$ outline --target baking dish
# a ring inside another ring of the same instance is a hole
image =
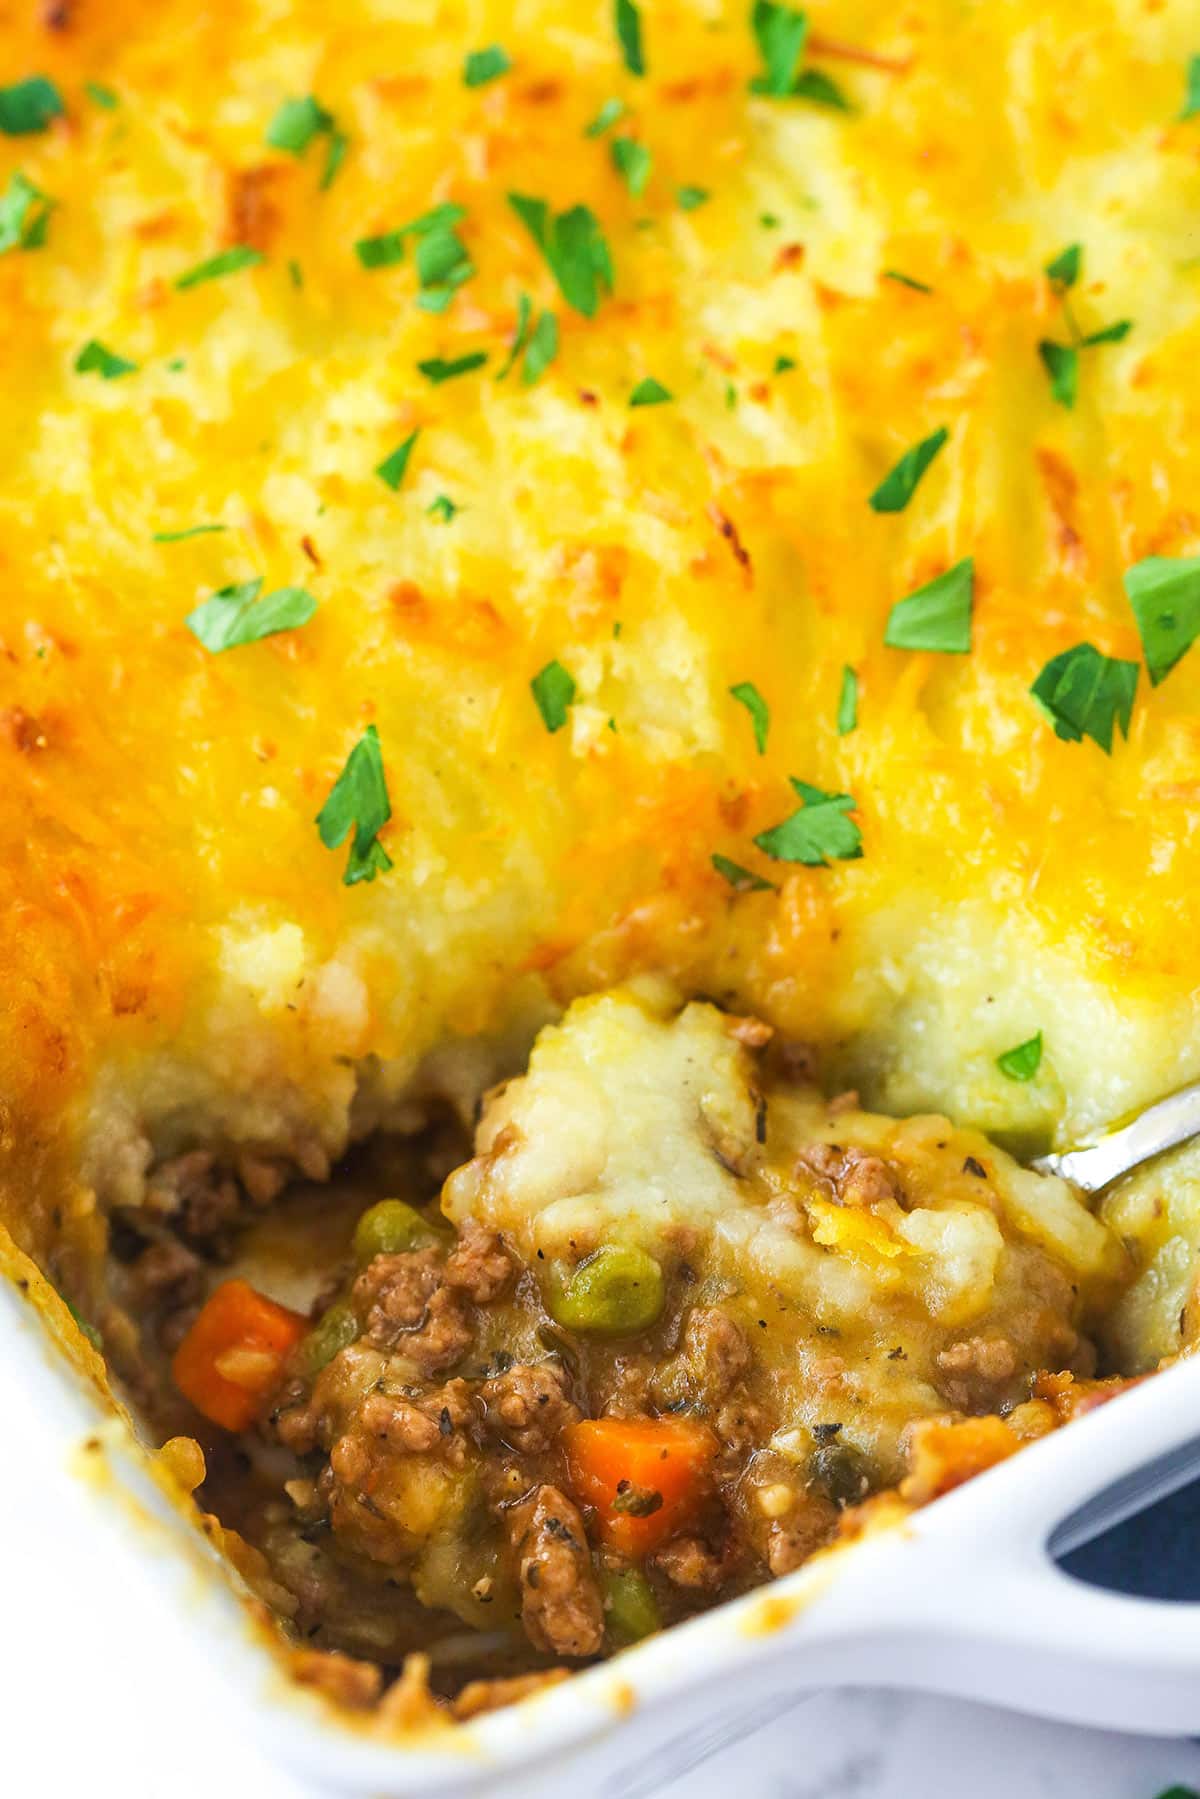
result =
[[[11,1529],[33,1543],[55,1542],[59,1589],[84,1596],[88,1614],[116,1620],[111,1660],[142,1708],[175,1708],[196,1671],[207,1686],[206,1729],[235,1743],[249,1730],[269,1760],[292,1771],[315,1794],[530,1792],[534,1780],[600,1782],[724,1709],[768,1710],[771,1697],[838,1684],[882,1684],[988,1698],[1050,1717],[1134,1731],[1183,1734],[1200,1729],[1199,1608],[1114,1595],[1083,1586],[1056,1570],[1046,1551],[1055,1530],[1097,1494],[1190,1444],[1198,1434],[1200,1366],[1185,1360],[911,1517],[599,1666],[542,1695],[432,1737],[378,1741],[336,1719],[322,1704],[284,1681],[250,1613],[234,1598],[224,1567],[151,1482],[126,1425],[94,1399],[54,1351],[31,1307],[7,1283],[0,1295],[0,1355],[11,1376],[8,1413],[25,1450],[8,1484]],[[32,1580],[45,1579],[34,1556]]]

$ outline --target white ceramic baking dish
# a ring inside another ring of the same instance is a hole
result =
[[[0,1490],[9,1616],[41,1617],[48,1647],[62,1637],[67,1594],[73,1635],[83,1618],[93,1657],[116,1692],[135,1697],[140,1717],[204,1723],[205,1748],[223,1742],[222,1764],[241,1753],[276,1769],[287,1794],[561,1793],[568,1778],[580,1796],[621,1791],[621,1772],[681,1742],[733,1710],[765,1716],[798,1690],[844,1684],[921,1688],[993,1700],[1065,1720],[1154,1733],[1200,1733],[1200,1605],[1145,1601],[1084,1587],[1055,1568],[1047,1544],[1084,1534],[1079,1509],[1116,1482],[1121,1510],[1133,1509],[1152,1465],[1189,1463],[1200,1428],[1200,1360],[1179,1364],[1036,1445],[905,1522],[623,1654],[519,1706],[418,1741],[385,1743],[338,1723],[317,1700],[288,1685],[202,1536],[183,1522],[140,1470],[124,1424],[103,1409],[51,1344],[32,1308],[8,1286],[0,1290],[0,1345],[8,1466]],[[39,1652],[36,1630],[8,1636],[5,1690],[9,1704]]]

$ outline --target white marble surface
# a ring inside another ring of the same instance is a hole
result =
[[[600,1799],[725,1799],[855,1799],[1063,1799],[1154,1799],[1174,1782],[1200,1787],[1200,1744],[1089,1731],[1027,1718],[987,1707],[930,1697],[866,1691],[821,1694],[804,1698],[750,1737],[727,1743],[691,1769],[680,1769],[671,1782],[595,1795]]]
[[[1074,1729],[962,1702],[878,1692],[840,1692],[806,1697],[778,1713],[766,1726],[738,1737],[726,1718],[715,1722],[710,1739],[690,1745],[691,1761],[672,1748],[673,1777],[664,1785],[654,1758],[633,1778],[585,1792],[573,1784],[569,1799],[786,1799],[1154,1799],[1174,1782],[1200,1787],[1200,1745]],[[122,1723],[119,1749],[110,1730],[101,1745],[78,1716],[72,1728],[19,1746],[16,1768],[9,1752],[3,1790],[57,1799],[78,1793],[101,1799],[317,1799],[310,1789],[264,1763],[250,1745],[206,1734],[203,1721],[192,1715],[181,1743],[177,1724],[168,1748],[159,1720],[139,1718],[131,1705]],[[24,1782],[20,1762],[29,1753]]]

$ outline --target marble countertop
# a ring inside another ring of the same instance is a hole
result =
[[[1200,1744],[1099,1732],[1036,1720],[962,1701],[875,1691],[842,1691],[804,1697],[747,1737],[715,1743],[695,1745],[703,1759],[677,1771],[667,1784],[625,1784],[621,1795],[601,1791],[594,1799],[706,1799],[727,1799],[734,1790],[749,1799],[927,1799],[1115,1799],[1154,1799],[1175,1782],[1200,1788]]]

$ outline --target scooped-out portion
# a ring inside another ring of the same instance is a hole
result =
[[[282,1196],[262,1224],[205,1238],[202,1206],[126,1228],[113,1279],[128,1319],[125,1372],[162,1428],[197,1435],[208,1458],[202,1501],[253,1547],[242,1560],[304,1650],[305,1676],[357,1704],[421,1687],[464,1716],[799,1565],[857,1524],[882,1492],[917,1504],[1000,1459],[1123,1384],[1098,1379],[1091,1329],[1130,1278],[1122,1245],[1065,1182],[1028,1172],[983,1136],[933,1116],[895,1119],[860,1110],[856,1093],[823,1094],[808,1054],[761,1023],[648,981],[577,1002],[538,1038],[525,1073],[486,1095],[471,1157],[442,1179],[453,1150],[445,1132],[432,1134],[368,1180],[350,1177],[326,1199]],[[173,1178],[212,1187],[213,1169],[198,1163]],[[320,1289],[298,1304],[297,1271]]]

